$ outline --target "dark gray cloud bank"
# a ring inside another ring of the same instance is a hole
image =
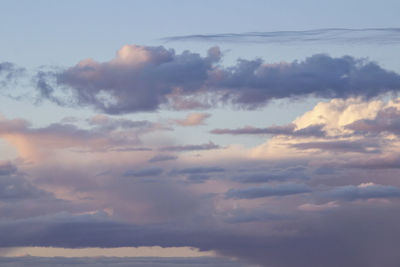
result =
[[[239,59],[235,65],[228,67],[220,67],[221,55],[218,47],[211,48],[205,57],[189,51],[178,54],[161,46],[155,47],[124,46],[113,60],[101,63],[89,59],[63,71],[56,71],[38,75],[37,86],[42,97],[58,103],[68,101],[79,105],[90,106],[102,112],[113,114],[120,114],[144,111],[154,111],[162,107],[167,106],[177,109],[194,109],[214,106],[223,103],[229,103],[243,108],[252,109],[262,106],[275,99],[312,96],[326,98],[345,98],[357,96],[369,98],[390,92],[397,92],[400,87],[400,75],[384,69],[374,62],[349,56],[336,58],[323,54],[313,55],[302,61],[295,61],[287,63],[269,64],[260,59],[250,60]],[[64,98],[60,96],[60,92],[66,93]]]
[[[180,266],[184,267],[188,266],[193,267],[239,267],[244,265],[239,262],[217,258],[208,257],[190,258],[165,258],[139,257],[133,258],[127,257],[123,258],[119,257],[74,258],[70,258],[56,257],[52,258],[38,257],[34,257],[24,256],[26,257],[6,258],[0,258],[0,265],[6,267],[19,267],[23,266],[40,267],[46,266],[63,267],[71,266],[82,267],[107,267],[111,266],[128,267],[173,267]]]
[[[326,266],[330,267],[343,266],[381,266],[396,267],[400,259],[397,250],[400,238],[398,227],[400,220],[398,207],[391,205],[381,206],[372,204],[367,206],[350,206],[332,212],[301,216],[297,216],[296,220],[286,218],[281,220],[277,216],[272,216],[273,221],[279,220],[278,227],[271,232],[266,228],[259,226],[246,234],[235,228],[220,229],[209,225],[194,229],[189,226],[184,227],[169,225],[133,225],[118,223],[88,216],[77,218],[58,217],[60,218],[42,217],[43,218],[0,223],[0,231],[2,235],[0,246],[24,246],[28,245],[39,246],[84,247],[90,246],[107,247],[130,246],[193,246],[205,250],[213,249],[221,255],[238,257],[244,261],[262,266]],[[259,214],[255,217],[264,220],[268,220],[268,216]]]

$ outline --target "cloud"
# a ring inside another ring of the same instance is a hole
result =
[[[236,182],[245,183],[264,183],[272,181],[284,181],[290,179],[306,179],[307,175],[305,173],[307,169],[303,167],[297,166],[299,167],[292,167],[284,169],[268,169],[261,171],[263,172],[253,170],[248,172],[244,172],[239,174],[234,175],[231,179]]]
[[[163,47],[151,47],[131,45],[124,45],[117,53],[116,57],[108,62],[100,63],[90,59],[83,60],[73,67],[59,73],[53,73],[57,86],[68,88],[77,104],[91,106],[100,111],[110,114],[118,114],[142,111],[154,111],[167,102],[167,97],[180,88],[187,94],[191,94],[202,88],[208,76],[208,72],[212,70],[213,63],[219,60],[219,54],[216,48],[210,48],[208,56],[202,57],[198,54],[187,51],[177,55],[172,49],[168,50]],[[51,100],[54,96],[54,88],[50,81],[46,82],[41,81],[37,85],[42,96]]]
[[[38,188],[34,185],[22,177],[18,176],[5,176],[1,175],[0,178],[0,201],[18,201],[28,199],[32,200],[37,199],[43,197],[47,197],[51,196],[51,194]]]
[[[209,143],[197,145],[188,145],[172,146],[168,146],[162,147],[158,150],[163,151],[174,151],[179,152],[188,151],[207,150],[211,150],[218,149],[222,148],[218,145],[217,145],[210,141]]]
[[[173,170],[172,173],[175,174],[203,174],[207,173],[224,172],[225,170],[225,169],[220,167],[216,167],[212,166],[213,167],[198,167],[188,168],[177,170]]]
[[[361,199],[384,198],[400,198],[400,187],[382,185],[371,183],[363,183],[357,186],[352,185],[336,187],[331,191],[326,194],[336,199],[340,199],[350,201]]]
[[[150,163],[154,163],[156,162],[167,161],[179,159],[177,158],[179,157],[172,155],[158,154],[160,155],[156,155],[147,161]]]
[[[239,59],[235,65],[227,67],[220,66],[221,55],[217,47],[210,48],[208,55],[204,57],[188,51],[178,54],[163,47],[156,47],[125,45],[117,53],[115,58],[107,62],[100,63],[91,59],[83,60],[76,65],[63,71],[55,71],[38,79],[37,87],[42,97],[60,103],[66,101],[79,106],[90,106],[101,112],[111,114],[121,114],[145,111],[153,111],[167,107],[177,109],[193,109],[217,106],[222,103],[229,103],[235,106],[252,109],[266,105],[271,100],[312,96],[326,98],[373,97],[390,92],[397,92],[400,88],[400,75],[384,69],[376,63],[348,56],[336,58],[323,54],[315,54],[302,61],[275,63],[265,63],[262,59],[249,60]],[[56,97],[56,92],[70,92],[64,98]],[[197,119],[192,122],[182,120],[182,124],[195,123]]]
[[[44,217],[33,219],[18,220],[14,222],[0,222],[0,230],[2,237],[0,245],[10,244],[21,246],[28,244],[32,246],[92,247],[149,246],[155,244],[165,247],[190,245],[201,250],[214,250],[219,255],[238,258],[243,261],[242,266],[253,264],[264,266],[325,266],[329,267],[340,266],[398,266],[398,255],[397,250],[400,238],[397,230],[400,220],[397,207],[392,205],[385,207],[371,205],[367,206],[355,207],[351,205],[347,207],[331,209],[329,212],[312,215],[308,213],[295,219],[291,217],[275,218],[262,218],[262,213],[255,213],[253,218],[277,223],[278,227],[269,228],[264,225],[247,228],[245,232],[233,227],[247,222],[235,223],[223,229],[208,225],[202,228],[192,229],[187,225],[183,227],[157,224],[137,225],[116,223],[100,217],[94,218],[87,216],[75,218],[61,217]]]
[[[129,267],[174,267],[178,266],[201,267],[201,266],[208,267],[239,267],[244,265],[240,262],[227,259],[209,257],[187,258],[185,257],[179,258],[146,257],[123,257],[125,258],[117,257],[98,257],[92,258],[88,257],[76,258],[52,257],[34,257],[26,256],[24,257],[15,257],[11,258],[5,257],[0,257],[0,264],[5,267],[20,266],[25,266],[38,267],[47,266],[68,267],[72,266],[81,267],[106,267],[110,266]]]
[[[292,144],[291,147],[295,148],[299,150],[304,150],[317,149],[321,151],[339,152],[346,153],[350,152],[363,153],[378,153],[380,152],[379,148],[379,144],[367,142],[363,140],[359,141],[349,141],[332,141],[310,142]]]
[[[295,184],[289,183],[287,184],[282,184],[274,186],[253,187],[242,189],[232,189],[227,192],[226,195],[227,198],[244,199],[251,199],[267,197],[276,196],[285,196],[289,195],[307,193],[311,192],[311,188],[306,185],[302,184]]]
[[[144,168],[146,169],[134,170],[130,170],[126,172],[125,172],[124,176],[130,176],[143,177],[154,176],[158,176],[162,174],[163,173],[163,169],[159,168]]]
[[[160,40],[170,42],[182,41],[223,42],[248,43],[265,43],[269,44],[273,43],[280,44],[323,43],[335,43],[340,44],[345,43],[369,45],[374,44],[396,44],[400,43],[400,28],[363,28],[359,29],[341,28],[324,28],[326,29],[321,29],[297,31],[284,31],[262,32],[234,33],[210,34],[205,34],[167,37]]]
[[[400,111],[398,106],[389,106],[384,108],[377,113],[375,118],[371,119],[361,119],[354,122],[346,126],[346,128],[350,129],[360,134],[369,134],[392,133],[400,136]],[[397,104],[397,100],[393,102]]]
[[[150,132],[168,130],[170,129],[161,125],[147,121],[135,121],[124,119],[115,119],[100,115],[90,119],[89,122],[90,128],[81,128],[73,124],[63,123],[53,123],[47,126],[38,128],[32,127],[28,121],[21,119],[9,119],[5,118],[0,115],[0,136],[16,146],[21,156],[30,158],[35,157],[43,151],[54,151],[58,149],[75,148],[78,152],[125,151],[148,151],[152,148],[136,147],[141,143],[140,136]]]
[[[0,176],[6,175],[10,175],[15,173],[17,171],[17,167],[13,164],[11,162],[5,161],[0,161]]]
[[[326,203],[320,204],[308,203],[300,205],[298,208],[299,210],[310,211],[322,211],[338,208],[339,206],[335,201],[331,201]]]
[[[194,126],[203,125],[205,124],[205,120],[211,116],[211,114],[207,113],[191,113],[184,119],[178,119],[174,121],[181,126]]]
[[[19,78],[24,74],[25,70],[24,68],[21,68],[12,63],[8,62],[1,62],[0,65],[0,89],[3,89],[7,87],[12,83],[18,81]]]
[[[349,168],[353,168],[368,169],[370,170],[375,169],[379,170],[379,169],[383,170],[384,169],[396,169],[400,168],[400,156],[398,155],[386,155],[384,156],[376,157],[364,159],[360,159],[352,160],[348,162],[347,162],[342,166]]]
[[[265,128],[256,128],[248,126],[243,128],[233,129],[215,129],[210,132],[216,134],[221,134],[242,135],[282,135],[302,137],[308,137],[306,136],[315,137],[321,137],[325,136],[325,132],[321,129],[325,126],[323,125],[312,125],[302,129],[296,129],[296,125],[292,123],[287,125],[279,126],[273,126]]]

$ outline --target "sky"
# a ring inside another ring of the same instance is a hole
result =
[[[301,266],[399,266],[400,208],[400,55],[399,1],[225,1],[100,1],[0,0],[0,210],[0,265],[5,266],[257,266],[278,267]]]

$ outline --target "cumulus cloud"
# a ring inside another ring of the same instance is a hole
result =
[[[383,69],[377,63],[362,59],[357,59],[350,56],[335,58],[322,54],[313,55],[302,61],[267,64],[262,59],[248,60],[240,59],[235,65],[228,67],[217,65],[221,60],[220,48],[214,47],[209,50],[208,55],[203,57],[198,54],[187,51],[180,54],[162,47],[153,47],[130,45],[125,45],[117,53],[116,57],[109,61],[100,63],[92,59],[87,59],[66,70],[45,75],[38,80],[37,86],[42,96],[56,102],[67,100],[56,96],[55,92],[61,90],[70,92],[69,96],[75,104],[93,107],[97,110],[110,114],[118,114],[156,110],[163,106],[169,106],[176,109],[209,107],[228,102],[236,106],[252,109],[265,105],[269,100],[296,97],[314,96],[326,98],[373,97],[389,92],[397,92],[400,87],[400,77],[397,73]],[[193,122],[181,122],[186,125],[199,120],[192,118]]]
[[[78,104],[92,106],[98,110],[111,114],[117,114],[141,111],[152,111],[158,109],[160,105],[167,102],[167,96],[180,89],[186,94],[192,93],[202,88],[208,76],[208,72],[212,70],[214,62],[219,61],[219,54],[216,48],[211,48],[208,56],[202,57],[198,54],[187,51],[177,55],[172,49],[168,50],[163,47],[150,47],[131,45],[124,45],[117,53],[116,57],[111,61],[100,63],[90,59],[83,60],[76,65],[60,73],[54,74],[58,86],[66,86],[71,90],[73,97]],[[37,85],[40,91],[48,87],[53,88],[42,93],[42,97],[52,98],[54,89],[50,84],[43,82]]]

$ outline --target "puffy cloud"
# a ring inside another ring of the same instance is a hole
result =
[[[95,107],[98,110],[111,114],[117,114],[141,111],[150,111],[158,109],[160,105],[166,103],[168,95],[172,94],[177,90],[182,89],[185,94],[190,94],[202,88],[208,76],[208,72],[212,70],[214,62],[219,61],[219,54],[214,47],[207,57],[202,57],[198,54],[186,51],[178,55],[172,49],[168,50],[163,47],[150,47],[131,45],[125,45],[118,51],[116,56],[113,60],[103,63],[96,62],[92,59],[83,60],[75,66],[55,75],[57,86],[67,86],[71,90],[76,103]],[[37,84],[40,91],[50,86],[48,82]],[[46,90],[47,93],[41,95],[51,99],[53,90]]]
[[[400,76],[396,73],[383,69],[376,63],[363,59],[357,59],[350,56],[335,58],[322,54],[313,55],[302,61],[295,61],[287,63],[270,64],[264,63],[262,59],[248,60],[239,59],[235,66],[227,67],[218,66],[221,56],[218,47],[211,48],[205,57],[188,51],[178,54],[163,47],[153,47],[130,45],[125,45],[117,53],[115,58],[107,62],[100,63],[91,59],[83,60],[76,65],[63,71],[38,75],[37,86],[43,97],[60,103],[66,101],[55,96],[55,91],[60,88],[71,93],[70,97],[74,100],[75,104],[90,106],[105,113],[116,114],[157,110],[163,105],[169,105],[176,109],[209,107],[222,102],[227,102],[250,109],[265,105],[269,100],[296,97],[315,96],[326,98],[373,97],[390,92],[397,92],[400,87]]]

